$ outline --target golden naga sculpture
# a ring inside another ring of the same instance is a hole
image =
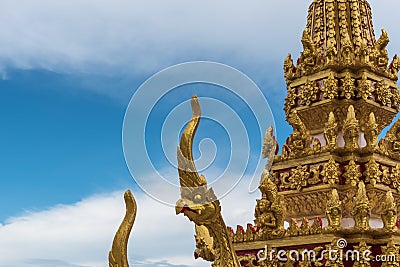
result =
[[[203,175],[199,175],[194,164],[192,151],[193,140],[200,121],[201,112],[199,103],[197,97],[193,96],[191,101],[192,109],[192,117],[190,121],[183,132],[177,152],[181,191],[181,199],[176,202],[176,214],[182,213],[198,226],[204,226],[202,237],[208,232],[210,237],[208,240],[213,240],[212,248],[213,248],[214,257],[208,256],[204,258],[213,261],[213,267],[240,267],[239,263],[231,241],[229,235],[227,228],[221,214],[220,202],[215,195],[212,189],[207,189],[207,182]],[[203,240],[208,246],[207,241],[204,237]]]
[[[127,190],[124,195],[125,202],[126,208],[126,213],[124,218],[118,230],[117,231],[112,244],[112,248],[109,254],[109,267],[129,267],[127,253],[127,248],[129,236],[135,221],[137,209],[137,205],[135,200],[130,190]]]
[[[342,214],[342,206],[341,208],[342,203],[339,199],[339,197],[338,193],[336,189],[333,189],[330,197],[327,203],[326,211],[326,215],[328,220],[328,226],[324,228],[324,231],[328,232],[340,230],[342,228],[341,224]]]

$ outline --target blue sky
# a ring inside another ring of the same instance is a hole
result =
[[[107,266],[106,257],[115,230],[123,214],[122,191],[128,188],[133,190],[139,201],[139,213],[130,244],[132,266],[153,266],[166,261],[173,266],[208,266],[192,260],[193,240],[193,227],[187,219],[174,216],[174,210],[151,199],[137,188],[126,165],[122,147],[122,130],[125,111],[137,88],[147,79],[164,68],[187,61],[204,60],[220,62],[238,69],[254,80],[268,100],[275,118],[279,144],[283,143],[290,130],[284,119],[283,102],[286,92],[282,70],[283,60],[289,51],[296,59],[301,49],[300,37],[305,24],[309,1],[261,1],[232,3],[231,1],[191,3],[184,1],[157,1],[150,3],[120,0],[112,3],[103,1],[22,1],[0,0],[0,124],[0,251],[7,251],[6,256],[0,255],[0,266],[48,266],[56,263],[62,266]],[[247,107],[216,86],[194,84],[178,88],[162,100],[152,113],[149,139],[157,138],[165,114],[178,103],[187,99],[195,92],[202,96],[213,97],[230,103],[249,128],[251,138],[255,124]],[[247,194],[247,184],[243,184],[223,201],[224,215],[229,225],[251,223],[255,196]],[[400,7],[398,1],[390,0],[384,5],[372,0],[376,34],[384,26],[390,37],[389,52],[392,57],[400,43],[400,18],[390,15]],[[210,181],[226,166],[227,143],[224,129],[204,120],[199,131],[198,140],[211,137],[219,148],[215,164],[205,171]],[[169,164],[160,152],[159,141],[149,143],[150,155],[156,167],[172,179],[178,175],[165,168]],[[150,253],[153,242],[159,242],[160,248],[156,256]],[[256,141],[252,148],[252,157],[259,153]],[[205,142],[202,152],[214,148]],[[171,138],[171,147],[177,146],[177,138]],[[175,239],[176,244],[168,245],[170,239]]]

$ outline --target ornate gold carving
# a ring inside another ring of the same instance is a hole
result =
[[[213,240],[207,228],[204,226],[195,225],[196,235],[195,234],[196,245],[196,249],[194,253],[195,257],[196,258],[200,258],[199,257],[207,261],[212,262],[215,260],[215,252],[213,248]]]
[[[300,103],[307,106],[311,105],[311,103],[317,99],[318,87],[315,83],[315,81],[313,81],[307,80],[307,81],[301,88],[300,99]]]
[[[397,165],[391,169],[391,172],[390,177],[393,188],[397,189],[398,192],[400,192],[400,166],[399,164],[395,164]]]
[[[328,200],[326,208],[326,214],[328,221],[328,226],[323,229],[328,232],[332,231],[336,231],[341,229],[342,209],[341,204],[342,206],[342,202],[339,200],[339,196],[336,189],[333,189],[330,197]]]
[[[273,133],[273,128],[271,125],[266,131],[263,142],[262,150],[262,154],[263,158],[267,158],[267,161],[265,165],[265,171],[269,172],[270,169],[273,163],[274,157],[277,153],[279,149],[279,147],[275,137]]]
[[[345,75],[345,76],[342,81],[341,92],[341,97],[343,97],[346,99],[352,99],[355,95],[356,86],[355,85],[355,79],[351,77],[351,74],[347,72]]]
[[[331,72],[328,77],[328,78],[324,80],[324,85],[321,89],[322,92],[324,97],[330,99],[338,98],[338,94],[339,88],[338,81],[335,77],[333,72]]]
[[[235,232],[234,238],[234,242],[237,243],[243,242],[244,240],[245,233],[243,227],[239,225],[237,225],[236,234]]]
[[[353,267],[368,267],[372,265],[370,263],[373,258],[373,256],[369,253],[371,250],[371,246],[368,246],[365,241],[361,241],[358,246],[354,246],[355,252],[356,250],[359,254],[358,257],[355,257],[354,253],[353,255],[354,259],[350,259],[354,261]]]
[[[334,267],[344,267],[343,260],[341,256],[340,255],[341,252],[339,251],[341,250],[338,246],[338,241],[339,240],[335,239],[330,244],[326,246],[326,250],[330,252],[331,253],[326,253],[325,252],[324,257],[326,260],[325,265],[323,266]]]
[[[355,205],[352,214],[355,222],[354,229],[357,231],[368,231],[370,228],[369,222],[371,209],[368,197],[367,196],[364,182],[360,181],[358,184],[358,190],[354,200]]]
[[[256,233],[256,231],[252,225],[253,224],[247,224],[246,233],[245,231],[244,241],[246,242],[253,241]]]
[[[372,94],[375,90],[372,86],[370,79],[369,81],[367,75],[365,72],[362,75],[361,81],[360,79],[358,82],[358,97],[359,97],[365,100],[372,98]]]
[[[361,173],[360,166],[356,164],[354,160],[350,160],[349,164],[346,166],[345,167],[345,171],[343,175],[343,176],[346,180],[346,184],[349,184],[355,187],[358,183],[359,182],[362,175]]]
[[[296,100],[298,96],[296,90],[297,89],[291,86],[289,84],[287,88],[288,89],[288,93],[285,99],[284,109],[286,113],[286,114],[290,114],[290,113],[292,109],[296,104]]]
[[[395,232],[397,229],[396,223],[397,221],[397,206],[396,204],[391,190],[388,190],[386,196],[383,206],[383,211],[381,215],[382,220],[384,225],[384,230],[388,232]]]
[[[303,218],[302,221],[299,232],[299,235],[303,236],[305,235],[309,235],[310,233],[310,229],[309,220],[307,218]]]
[[[368,148],[374,149],[377,147],[378,143],[378,134],[379,136],[378,126],[376,122],[375,116],[373,112],[371,112],[369,116],[369,120],[367,124],[365,126],[364,135],[367,145]]]
[[[207,189],[207,182],[204,176],[199,175],[194,164],[192,151],[193,139],[200,121],[201,112],[199,103],[197,97],[193,96],[191,101],[192,107],[192,118],[186,126],[182,134],[177,153],[178,157],[178,170],[180,179],[181,191],[181,199],[176,202],[176,214],[182,213],[197,225],[206,227],[213,241],[213,249],[215,252],[215,259],[213,263],[213,267],[239,267],[240,265],[238,261],[230,239],[230,234],[222,217],[220,203],[216,197],[212,189]]]
[[[391,89],[392,105],[392,107],[396,109],[397,110],[399,110],[400,100],[399,88],[397,84]]]
[[[311,34],[308,29],[305,29],[303,33],[302,40],[301,39],[303,46],[304,50],[301,54],[300,61],[301,62],[299,68],[301,73],[307,75],[314,67],[318,62],[318,58],[319,58],[317,50],[313,41],[311,37]]]
[[[289,149],[291,157],[298,157],[303,155],[307,155],[308,151],[310,148],[312,141],[312,136],[311,136],[298,115],[296,110],[293,110],[287,120],[291,124],[293,128],[293,132],[287,140],[286,144]]]
[[[386,80],[382,80],[378,82],[376,86],[377,99],[382,103],[382,105],[386,106],[391,103],[391,97],[392,97],[390,88],[385,81]]]
[[[122,222],[115,235],[113,242],[111,251],[109,253],[109,267],[129,267],[127,255],[127,247],[129,236],[135,221],[137,209],[137,205],[135,200],[130,190],[128,190],[124,193],[124,197],[126,208],[126,213],[124,218]]]
[[[283,197],[278,194],[277,186],[271,179],[271,175],[264,177],[259,187],[259,188],[262,193],[262,199],[258,200],[255,211],[255,224],[259,229],[258,234],[260,239],[268,239],[280,237],[284,234],[284,223],[285,211],[283,201]]]
[[[376,43],[370,55],[371,60],[375,65],[377,67],[382,69],[387,67],[389,60],[388,53],[386,49],[387,44],[388,46],[389,40],[388,35],[386,31],[382,28],[382,33],[380,37]]]
[[[336,162],[332,156],[328,162],[324,164],[322,175],[323,175],[323,181],[332,185],[339,183],[340,170],[339,169],[339,164],[337,163]]]
[[[296,189],[300,191],[302,188],[308,186],[308,181],[310,176],[310,172],[308,172],[308,166],[303,166],[299,165],[296,169],[293,169],[291,174],[289,178],[290,186],[291,189]]]
[[[348,109],[347,118],[344,123],[343,128],[343,135],[345,142],[345,148],[351,150],[353,150],[359,148],[358,142],[359,136],[359,123],[357,119],[355,113],[354,108],[351,104]]]
[[[396,81],[398,80],[398,73],[400,68],[399,61],[399,57],[396,55],[395,55],[389,67],[389,72],[391,76],[391,80],[392,79]]]
[[[291,57],[291,53],[290,55],[289,53],[285,59],[284,64],[284,74],[285,80],[289,83],[290,80],[293,79],[293,71],[295,67],[293,63],[293,61]]]
[[[382,173],[380,169],[380,165],[373,159],[372,159],[364,166],[366,166],[366,170],[364,172],[365,177],[365,181],[370,183],[371,185],[375,186],[377,182],[380,182],[381,180]]]
[[[286,228],[286,236],[291,236],[289,237],[298,236],[300,231],[300,227],[297,221],[298,220],[292,219],[289,222],[289,226],[287,230]]]
[[[397,119],[397,120],[394,124],[389,130],[386,135],[379,143],[379,147],[382,153],[383,153],[389,156],[397,158],[397,159],[400,158],[400,119]]]
[[[383,261],[381,266],[384,267],[390,267],[399,266],[399,260],[400,256],[399,251],[399,246],[394,243],[393,240],[390,240],[387,244],[386,246],[381,246],[382,253],[381,258],[384,258],[388,260],[384,261]]]
[[[331,150],[335,149],[337,146],[338,126],[333,112],[330,112],[328,121],[325,125],[324,131],[324,135],[328,149]]]
[[[342,62],[345,66],[349,66],[353,64],[355,58],[354,57],[354,50],[349,36],[347,32],[346,32],[343,37],[342,40],[342,48],[341,52],[342,58]]]
[[[316,235],[322,233],[322,221],[320,217],[315,217],[317,218],[314,218],[313,222],[310,228],[310,235]]]

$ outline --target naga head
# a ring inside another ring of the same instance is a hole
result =
[[[201,225],[212,223],[220,212],[220,204],[212,189],[208,189],[206,180],[203,175],[199,175],[194,164],[192,149],[194,137],[200,121],[201,111],[197,96],[193,96],[191,100],[192,110],[192,118],[186,126],[182,134],[179,146],[177,150],[178,166],[178,170],[180,178],[181,192],[181,199],[178,200],[176,204],[176,213],[178,214],[182,213],[195,223]]]

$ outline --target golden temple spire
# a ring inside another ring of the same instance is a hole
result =
[[[394,56],[393,61],[389,64],[389,56],[386,48],[389,42],[389,34],[382,29],[380,37],[376,40],[372,19],[371,8],[367,0],[314,0],[309,9],[306,26],[301,39],[303,50],[295,65],[289,53],[284,63],[284,73],[288,88],[288,94],[285,105],[285,111],[288,118],[293,110],[297,110],[305,125],[312,134],[320,134],[324,131],[321,121],[315,119],[315,115],[325,123],[328,119],[329,113],[335,110],[335,116],[339,123],[339,130],[343,125],[344,117],[349,101],[357,103],[351,103],[356,109],[366,109],[368,114],[359,119],[361,129],[369,122],[368,115],[373,111],[376,117],[377,128],[379,132],[386,126],[390,124],[399,109],[400,99],[396,82],[398,80],[399,62],[398,57]]]

